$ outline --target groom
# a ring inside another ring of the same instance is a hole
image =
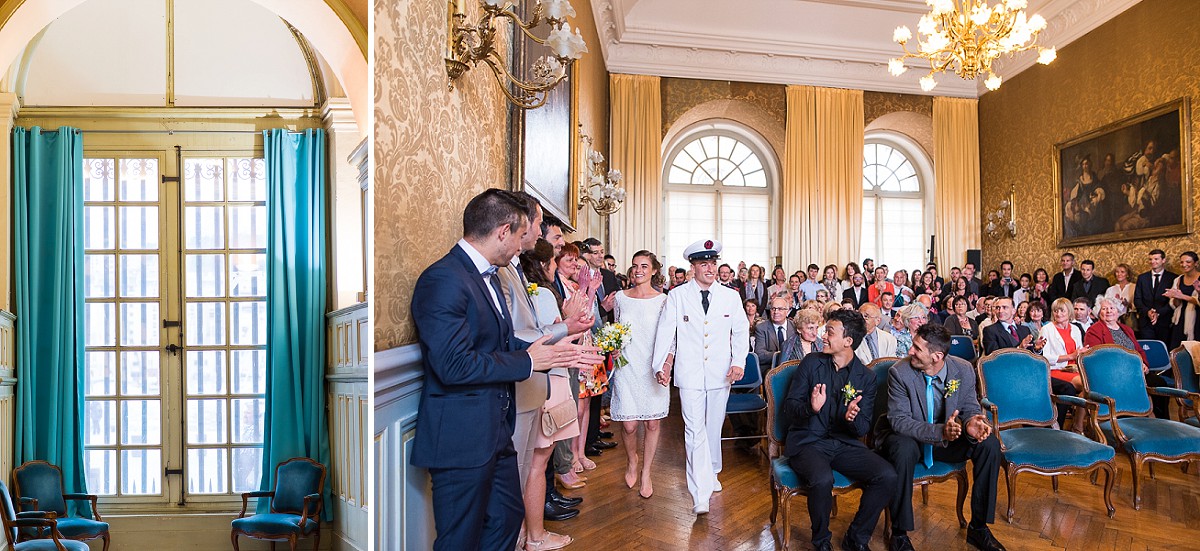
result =
[[[694,274],[693,280],[672,289],[660,318],[656,340],[654,365],[662,366],[656,375],[662,383],[670,380],[672,365],[681,366],[675,376],[675,384],[679,391],[685,426],[687,486],[694,499],[694,514],[708,514],[711,494],[722,489],[717,476],[722,467],[720,437],[731,383],[742,378],[749,349],[749,325],[737,291],[716,284],[721,243],[704,239],[685,248],[684,255],[691,264]]]

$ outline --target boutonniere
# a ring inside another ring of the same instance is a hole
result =
[[[960,379],[952,379],[947,383],[944,395],[945,398],[949,398],[959,389],[960,385]]]
[[[525,290],[528,296],[532,296],[538,293],[539,286],[535,283],[531,283],[526,286]]]
[[[860,393],[860,391],[854,388],[851,384],[847,383],[841,390],[843,398],[843,405],[847,405],[857,397]]]

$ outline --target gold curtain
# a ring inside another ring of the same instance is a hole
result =
[[[978,136],[978,100],[935,97],[933,107],[934,142],[936,151],[934,162],[936,186],[935,190],[935,225],[937,261],[942,273],[948,273],[950,267],[963,264],[967,249],[979,249],[981,244],[979,143]]]
[[[863,91],[827,88],[817,88],[815,93],[818,176],[818,196],[820,200],[820,215],[814,227],[821,239],[817,257],[802,261],[823,264],[835,263],[840,266],[852,260],[858,261],[861,246],[863,157],[864,141]]]
[[[818,218],[819,198],[816,193],[817,169],[815,87],[789,85],[787,89],[787,113],[784,164],[782,168],[781,202],[779,211],[782,218],[782,235],[780,251],[786,267],[798,268],[800,262],[809,263],[805,259],[816,259],[821,250],[819,237],[809,229]]]
[[[610,217],[612,243],[607,244],[608,251],[618,260],[618,266],[628,262],[632,254],[642,249],[662,252],[660,221],[662,217],[663,194],[661,181],[662,163],[662,135],[660,78],[655,76],[612,74],[610,78],[611,127],[610,142],[610,166],[622,171],[627,195],[623,207]]]

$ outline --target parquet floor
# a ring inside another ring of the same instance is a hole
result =
[[[655,464],[654,495],[646,500],[624,485],[625,451],[619,446],[595,458],[598,468],[590,472],[587,487],[563,493],[585,497],[579,517],[563,522],[547,523],[547,529],[572,535],[576,541],[566,548],[572,551],[653,550],[720,550],[738,551],[782,549],[781,538],[768,522],[771,504],[765,461],[757,452],[739,451],[728,441],[724,448],[723,492],[714,494],[710,514],[698,518],[693,514],[684,476],[683,433],[677,398],[673,394],[672,415],[668,417]],[[1158,465],[1155,478],[1143,484],[1143,507],[1139,512],[1132,509],[1132,486],[1127,459],[1117,455],[1117,480],[1112,494],[1117,515],[1109,520],[1102,501],[1102,483],[1092,486],[1085,477],[1060,477],[1060,491],[1054,494],[1049,478],[1026,474],[1017,479],[1018,497],[1013,523],[1006,522],[1007,494],[1001,474],[997,521],[991,529],[1009,550],[1200,550],[1200,478],[1195,467],[1185,475],[1178,466]],[[955,484],[947,482],[930,488],[928,507],[920,504],[919,492],[915,495],[916,530],[910,533],[917,551],[949,551],[975,549],[965,544],[965,530],[959,529],[954,511]],[[792,498],[791,549],[811,549],[809,525],[804,497]],[[831,522],[836,547],[857,507],[857,492],[839,498],[840,515]],[[881,520],[870,548],[886,551]]]

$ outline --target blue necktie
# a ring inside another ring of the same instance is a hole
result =
[[[934,396],[933,377],[928,375],[924,375],[926,382],[927,422],[934,423]],[[923,444],[923,462],[926,468],[931,468],[933,463],[933,445],[929,443]]]

